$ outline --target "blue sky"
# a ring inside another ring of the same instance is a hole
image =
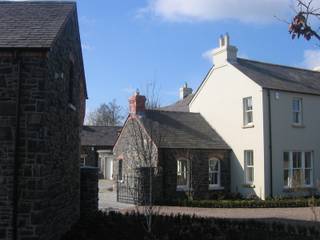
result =
[[[237,46],[241,57],[280,64],[311,68],[320,64],[320,47],[313,41],[291,40],[288,31],[288,25],[274,18],[275,15],[288,21],[294,14],[291,0],[262,0],[256,1],[244,0],[117,0],[78,0],[77,3],[89,99],[87,103],[87,112],[92,111],[102,103],[116,99],[125,111],[127,107],[127,100],[138,87],[143,94],[147,86],[154,81],[157,87],[161,105],[165,105],[178,100],[178,90],[186,81],[194,90],[198,87],[212,64],[206,53],[218,45],[218,37],[226,32],[230,35],[232,45]]]

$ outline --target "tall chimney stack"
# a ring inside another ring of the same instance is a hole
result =
[[[188,86],[186,82],[183,87],[180,88],[180,95],[179,93],[180,97],[180,101],[181,100],[185,98],[191,94],[192,94],[192,90],[193,92],[192,88],[188,88]]]
[[[213,56],[213,60],[215,67],[220,67],[227,64],[227,62],[236,62],[237,60],[237,53],[238,49],[234,46],[230,45],[230,38],[227,32],[224,36],[221,35],[219,39],[219,47],[215,49],[214,48]]]
[[[129,104],[130,114],[137,115],[143,115],[146,109],[145,106],[146,101],[146,97],[142,95],[141,96],[138,89],[133,96],[129,98]]]

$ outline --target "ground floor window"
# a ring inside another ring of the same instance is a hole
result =
[[[220,166],[220,161],[218,159],[214,158],[209,160],[209,188],[221,187],[220,186],[220,171],[221,173]]]
[[[283,157],[283,171],[284,183],[284,187],[290,188],[301,187],[309,187],[313,185],[313,156],[312,151],[287,151],[289,152],[284,152]]]
[[[183,189],[188,188],[189,184],[189,161],[186,159],[178,159],[177,162],[177,189]]]
[[[253,184],[254,180],[254,161],[253,150],[245,150],[244,152],[244,156],[245,174],[245,183],[248,184]]]

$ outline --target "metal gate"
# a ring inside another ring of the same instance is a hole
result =
[[[118,202],[134,204],[139,204],[142,202],[141,185],[141,178],[136,176],[123,176],[122,179],[117,179],[117,200]]]

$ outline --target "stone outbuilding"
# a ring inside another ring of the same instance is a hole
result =
[[[215,198],[219,195],[224,195],[230,191],[230,167],[229,156],[230,148],[225,142],[205,120],[199,113],[182,112],[158,110],[145,110],[145,97],[137,93],[130,100],[130,113],[126,121],[114,148],[114,153],[117,159],[114,172],[118,173],[119,188],[126,187],[132,189],[132,185],[138,192],[142,189],[149,189],[147,180],[148,172],[153,174],[152,186],[154,195],[153,199],[158,202],[189,197],[197,199],[210,199]],[[138,182],[144,186],[136,186],[136,181],[132,180],[132,176],[145,179]],[[117,200],[127,200],[131,196],[121,197]],[[118,189],[118,194],[122,194],[120,189]],[[130,194],[135,197],[138,194]]]
[[[83,123],[87,94],[80,39],[76,4],[72,2],[16,2],[0,1],[0,162],[0,239],[30,239],[57,240],[79,219],[80,187],[80,173],[79,169],[80,147],[79,133]]]
[[[121,130],[121,126],[83,126],[81,133],[81,151],[80,166],[90,166],[99,168],[99,177],[103,179],[113,180],[114,175],[113,170],[114,155],[113,154],[113,148],[117,138]]]

